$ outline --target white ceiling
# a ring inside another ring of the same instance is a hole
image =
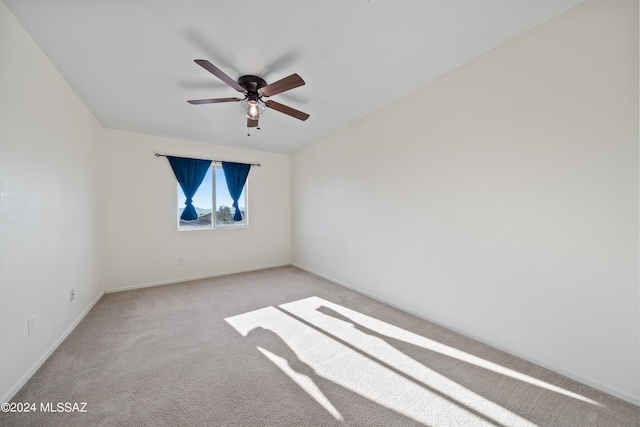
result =
[[[320,1],[258,0],[215,1],[206,0],[4,0],[9,8],[104,127],[282,153],[292,153],[404,95],[517,35],[578,4],[582,0],[504,0],[498,1],[410,0],[324,0]],[[261,130],[254,130],[247,136],[246,121],[238,103],[191,105],[186,100],[238,96],[237,92],[192,61],[206,58],[234,79],[246,74],[258,75],[270,83],[296,72],[306,81],[306,85],[269,98],[311,115],[305,123],[269,108],[260,120]]]

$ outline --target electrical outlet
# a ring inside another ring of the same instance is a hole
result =
[[[75,292],[74,289],[71,289],[70,292],[70,302],[74,301],[75,296]]]
[[[178,264],[179,266],[183,266],[184,264],[184,260],[183,258],[179,258],[178,260]]]
[[[35,320],[36,316],[33,316],[28,319],[28,337],[30,337],[34,335],[35,333]]]

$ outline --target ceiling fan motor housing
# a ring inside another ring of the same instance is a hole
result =
[[[267,84],[265,80],[257,76],[250,75],[241,76],[238,80],[238,83],[247,90],[248,93],[254,92],[258,92],[259,89],[266,86]]]

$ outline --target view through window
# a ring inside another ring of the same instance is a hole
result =
[[[248,180],[238,201],[238,206],[242,216],[242,221],[234,221],[235,208],[227,186],[226,179],[222,167],[218,165],[212,165],[209,169],[193,198],[193,204],[198,215],[196,220],[183,220],[179,218],[185,207],[186,197],[179,184],[177,194],[177,208],[178,229],[183,230],[222,227],[246,227],[248,213],[246,196],[247,192]]]

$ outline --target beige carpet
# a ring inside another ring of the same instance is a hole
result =
[[[395,426],[414,425],[451,426],[461,425],[562,426],[640,426],[640,408],[510,355],[474,341],[290,266],[248,273],[105,295],[12,401],[35,403],[37,413],[0,414],[0,426],[299,426],[323,425]],[[61,408],[87,412],[50,412],[66,402]]]

